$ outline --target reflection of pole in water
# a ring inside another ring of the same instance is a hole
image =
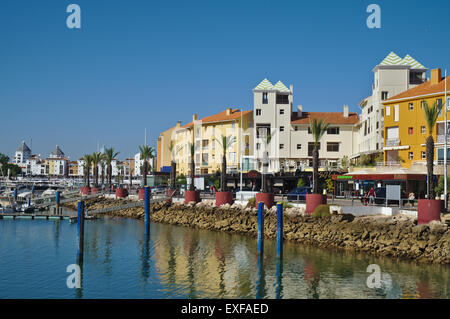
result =
[[[257,257],[257,271],[256,292],[256,299],[259,299],[264,298],[265,294],[265,278],[264,269],[263,258],[263,254],[258,254]]]
[[[218,239],[216,239],[215,242],[215,255],[218,261],[219,284],[219,292],[218,297],[220,298],[224,298],[226,292],[225,285],[225,277],[224,279],[225,273],[225,268],[226,268],[224,251],[223,250]]]
[[[309,288],[309,294],[310,292],[312,298],[317,299],[319,298],[318,289],[320,278],[320,274],[316,269],[313,263],[306,261],[306,264],[304,268],[304,276]]]
[[[141,263],[142,261],[141,273],[142,277],[145,282],[147,281],[149,277],[150,267],[150,236],[147,232],[145,235],[144,233],[144,239],[142,248]]]
[[[283,285],[282,287],[283,268],[283,262],[282,257],[278,258],[277,256],[276,267],[276,297],[274,298],[279,299],[283,298],[282,297]]]
[[[146,186],[145,187],[144,205],[145,207],[145,233],[148,234],[150,233],[150,187]]]

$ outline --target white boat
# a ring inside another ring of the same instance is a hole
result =
[[[53,189],[49,188],[42,193],[43,196],[50,195],[55,195],[56,191]]]

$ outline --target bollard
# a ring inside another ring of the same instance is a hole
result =
[[[281,258],[283,253],[283,204],[278,202],[277,207],[277,258]]]
[[[31,197],[28,197],[28,206],[31,206]]]
[[[145,203],[145,233],[148,234],[149,234],[150,230],[150,187],[146,186],[145,189],[145,195],[144,199]]]
[[[257,251],[258,255],[263,255],[264,241],[264,204],[263,202],[259,202],[258,207],[258,215],[257,244]]]
[[[78,243],[78,261],[81,262],[83,261],[84,249],[84,201],[79,201],[78,204],[77,219],[77,223]]]

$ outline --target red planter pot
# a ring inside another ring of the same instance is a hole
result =
[[[115,192],[116,197],[122,198],[126,198],[128,195],[128,190],[123,188],[117,188]]]
[[[141,188],[139,189],[138,190],[138,199],[140,200],[144,200],[145,198],[145,188]]]
[[[418,202],[418,224],[426,224],[430,222],[431,221],[436,220],[440,221],[441,212],[443,211],[444,205],[444,201],[440,200],[424,199],[419,199]]]
[[[311,215],[314,211],[316,207],[322,204],[327,204],[327,197],[326,195],[318,194],[306,194],[306,213],[309,215]]]
[[[200,202],[200,191],[192,191],[186,190],[185,193],[185,204],[190,204],[188,203],[193,202],[197,203]]]
[[[95,187],[92,187],[91,190],[91,194],[95,194],[99,193],[99,188]]]
[[[81,194],[84,195],[89,195],[91,191],[91,188],[89,187],[83,186],[85,187],[81,187]]]
[[[232,205],[233,203],[233,196],[232,192],[216,192],[215,195],[216,202],[216,206],[219,207],[223,205],[228,204]]]
[[[257,193],[256,196],[256,207],[258,207],[258,203],[260,202],[264,202],[264,205],[270,209],[270,208],[274,206],[274,194],[272,193]]]

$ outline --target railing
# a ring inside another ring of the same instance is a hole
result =
[[[386,146],[388,147],[392,147],[399,146],[400,144],[400,139],[386,139]]]
[[[387,166],[388,167],[397,166],[401,166],[401,163],[397,161],[387,161],[385,162],[377,162],[377,166],[379,167],[383,167]]]
[[[440,134],[442,135],[437,135],[437,143],[444,143],[445,141],[445,134]],[[450,134],[447,134],[447,140],[450,144]]]

